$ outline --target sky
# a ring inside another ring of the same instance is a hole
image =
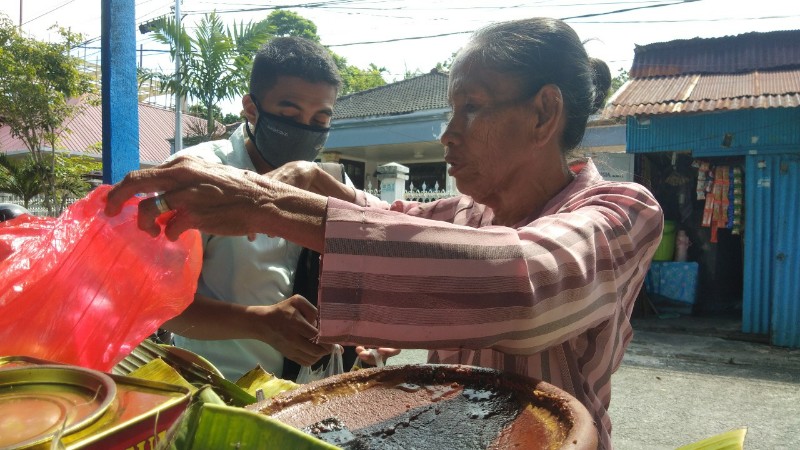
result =
[[[282,5],[315,23],[322,43],[347,59],[349,64],[364,68],[372,63],[385,69],[384,78],[389,82],[401,80],[406,72],[428,72],[439,62],[445,61],[465,43],[472,31],[493,22],[538,16],[564,18],[585,42],[588,53],[607,62],[613,75],[632,66],[635,46],[680,39],[703,38],[800,28],[800,9],[794,0],[761,0],[757,2],[742,0],[596,0],[480,0],[231,0],[227,1],[183,0],[181,6],[184,26],[190,27],[206,13],[216,10],[226,23],[257,21],[266,17],[276,5]],[[0,11],[18,25],[22,7],[22,30],[37,39],[47,40],[57,36],[47,28],[57,24],[84,35],[87,41],[83,54],[87,60],[99,62],[101,0],[0,0]],[[163,52],[165,48],[146,35],[137,34],[137,48],[142,48],[139,61],[146,67],[170,72],[174,65]],[[170,13],[176,0],[130,0],[135,2],[137,24]],[[238,101],[221,106],[224,112],[239,113]]]

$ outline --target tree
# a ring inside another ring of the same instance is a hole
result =
[[[62,213],[70,198],[80,198],[86,195],[91,188],[91,184],[83,178],[92,171],[101,171],[102,163],[88,156],[70,156],[58,153],[54,155],[46,155],[44,160],[38,162],[30,155],[24,160],[15,162],[11,160],[4,154],[0,154],[0,192],[8,193],[21,198],[25,208],[29,208],[31,200],[46,192],[48,186],[46,181],[50,173],[51,167],[55,168],[53,175],[55,190],[52,205],[52,213],[57,216]],[[57,159],[54,163],[48,160],[51,156]]]
[[[176,41],[180,49],[181,66],[180,75],[180,84],[174,73],[168,74],[150,70],[140,70],[140,84],[154,80],[158,81],[162,93],[171,92],[198,101],[205,111],[203,115],[207,122],[207,136],[213,136],[219,109],[213,109],[221,101],[236,98],[246,91],[252,59],[258,48],[270,38],[269,23],[263,21],[256,23],[236,23],[231,27],[225,27],[220,17],[214,12],[203,17],[193,36],[189,36],[184,27],[178,35],[175,19],[162,19],[149,24],[155,29],[154,40],[170,46],[173,62],[175,57]]]
[[[0,125],[8,126],[12,135],[22,141],[30,152],[33,163],[40,170],[46,166],[44,196],[49,215],[57,208],[58,192],[56,173],[58,160],[55,156],[60,137],[69,131],[64,125],[88,104],[97,102],[96,88],[90,75],[80,70],[82,61],[70,54],[70,49],[83,40],[82,36],[61,28],[56,29],[60,40],[53,43],[40,42],[22,35],[6,16],[0,16]]]
[[[342,86],[339,95],[346,95],[380,86],[387,84],[381,75],[388,71],[384,68],[379,68],[374,64],[370,64],[369,68],[362,70],[355,66],[348,65],[345,58],[333,52],[330,52],[336,64],[342,79]]]
[[[85,177],[92,172],[98,172],[102,170],[102,164],[99,160],[86,156],[67,155],[60,153],[54,154],[55,162],[55,181],[56,215],[60,215],[66,207],[68,199],[82,198],[88,193],[92,186]]]
[[[608,97],[614,94],[629,78],[629,72],[622,68],[618,68],[618,75],[612,78],[610,88],[608,93]]]
[[[30,154],[21,164],[16,164],[9,159],[5,154],[0,153],[0,192],[7,193],[23,199],[23,206],[27,209],[32,199],[43,192],[45,188],[46,172],[47,168],[36,163]]]
[[[259,47],[275,36],[301,36],[316,42],[320,41],[315,24],[294,12],[277,9],[265,19],[256,23],[237,23],[232,27],[225,27],[216,12],[206,15],[197,28],[194,36],[189,36],[183,28],[178,39],[174,20],[164,18],[153,21],[139,28],[144,31],[154,31],[154,40],[169,46],[174,62],[176,41],[180,46],[181,63],[180,84],[174,74],[144,69],[139,74],[140,85],[154,80],[159,87],[160,93],[173,93],[177,90],[180,95],[198,101],[204,108],[203,116],[207,122],[206,135],[210,138],[214,134],[215,119],[220,117],[219,108],[214,109],[219,102],[244,95],[249,89],[249,75],[253,58]],[[341,95],[386,84],[380,75],[386,70],[373,65],[364,70],[346,64],[346,59],[331,52],[344,80]]]
[[[317,34],[317,27],[313,22],[291,11],[277,9],[268,16],[266,20],[270,34],[277,37],[292,36],[302,37],[316,42],[320,42],[320,38]]]
[[[381,75],[387,70],[379,67],[371,63],[368,68],[362,69],[348,64],[345,58],[329,50],[338,68],[343,82],[339,95],[345,95],[387,84]],[[320,38],[317,34],[317,26],[311,21],[291,11],[278,9],[269,14],[266,20],[270,33],[275,37],[290,36],[296,36],[306,38],[315,42],[320,42]]]
[[[438,62],[435,67],[435,69],[443,72],[447,72],[451,69],[453,62],[454,62],[457,55],[457,52],[453,52],[450,56],[449,58],[442,62]]]

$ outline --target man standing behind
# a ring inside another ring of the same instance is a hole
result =
[[[258,364],[278,377],[282,375],[284,356],[302,365],[310,365],[331,351],[331,346],[315,344],[317,310],[310,302],[299,296],[291,297],[295,272],[302,247],[283,239],[260,234],[248,237],[232,237],[203,234],[204,262],[194,301],[182,314],[163,325],[175,334],[176,345],[206,357],[229,379],[235,380]],[[334,62],[326,49],[318,44],[298,37],[278,37],[265,44],[256,55],[250,77],[250,91],[242,100],[246,122],[235,131],[230,139],[203,143],[181,151],[176,155],[191,155],[213,162],[265,174],[291,161],[313,161],[326,141],[341,80]],[[222,209],[219,220],[226,220]]]

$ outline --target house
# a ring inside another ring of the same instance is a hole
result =
[[[338,161],[344,164],[349,176],[359,188],[378,188],[377,167],[392,162],[407,166],[410,170],[406,188],[418,189],[425,185],[427,189],[436,188],[450,192],[456,192],[454,180],[447,175],[443,147],[438,139],[447,123],[450,111],[447,99],[448,74],[435,69],[422,75],[342,97],[337,100],[332,123],[332,130],[322,157],[322,161]],[[599,165],[607,177],[632,180],[633,156],[625,154],[625,127],[623,123],[599,119],[588,128],[582,146],[578,151],[578,156],[592,156],[600,160]]]
[[[649,185],[663,207],[668,224],[685,233],[689,237],[688,262],[698,264],[697,300],[692,313],[741,315],[743,332],[766,336],[775,345],[800,347],[800,284],[797,277],[800,266],[800,150],[800,29],[705,39],[697,38],[637,46],[629,80],[610,100],[603,112],[604,119],[626,119],[626,152],[636,155],[637,176]],[[653,262],[656,267],[673,264],[669,247],[664,262]],[[665,233],[662,245],[676,238]],[[687,278],[684,273],[677,282],[685,287]]]
[[[162,108],[139,102],[138,106],[139,126],[139,158],[141,167],[150,167],[160,163],[170,156],[175,127],[175,115],[174,110]],[[101,105],[88,106],[79,114],[63,125],[70,130],[62,135],[57,151],[80,155],[89,155],[102,161],[102,112]],[[2,126],[0,130],[0,151],[12,158],[25,157],[29,152],[22,141],[12,136],[8,126]],[[182,127],[185,135],[193,130],[205,131],[206,121],[200,118],[184,114],[182,118]]]

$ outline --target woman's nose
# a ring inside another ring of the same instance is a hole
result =
[[[440,141],[443,145],[448,146],[456,142],[457,137],[457,133],[454,126],[454,122],[451,118],[443,127],[443,131],[440,137]]]

